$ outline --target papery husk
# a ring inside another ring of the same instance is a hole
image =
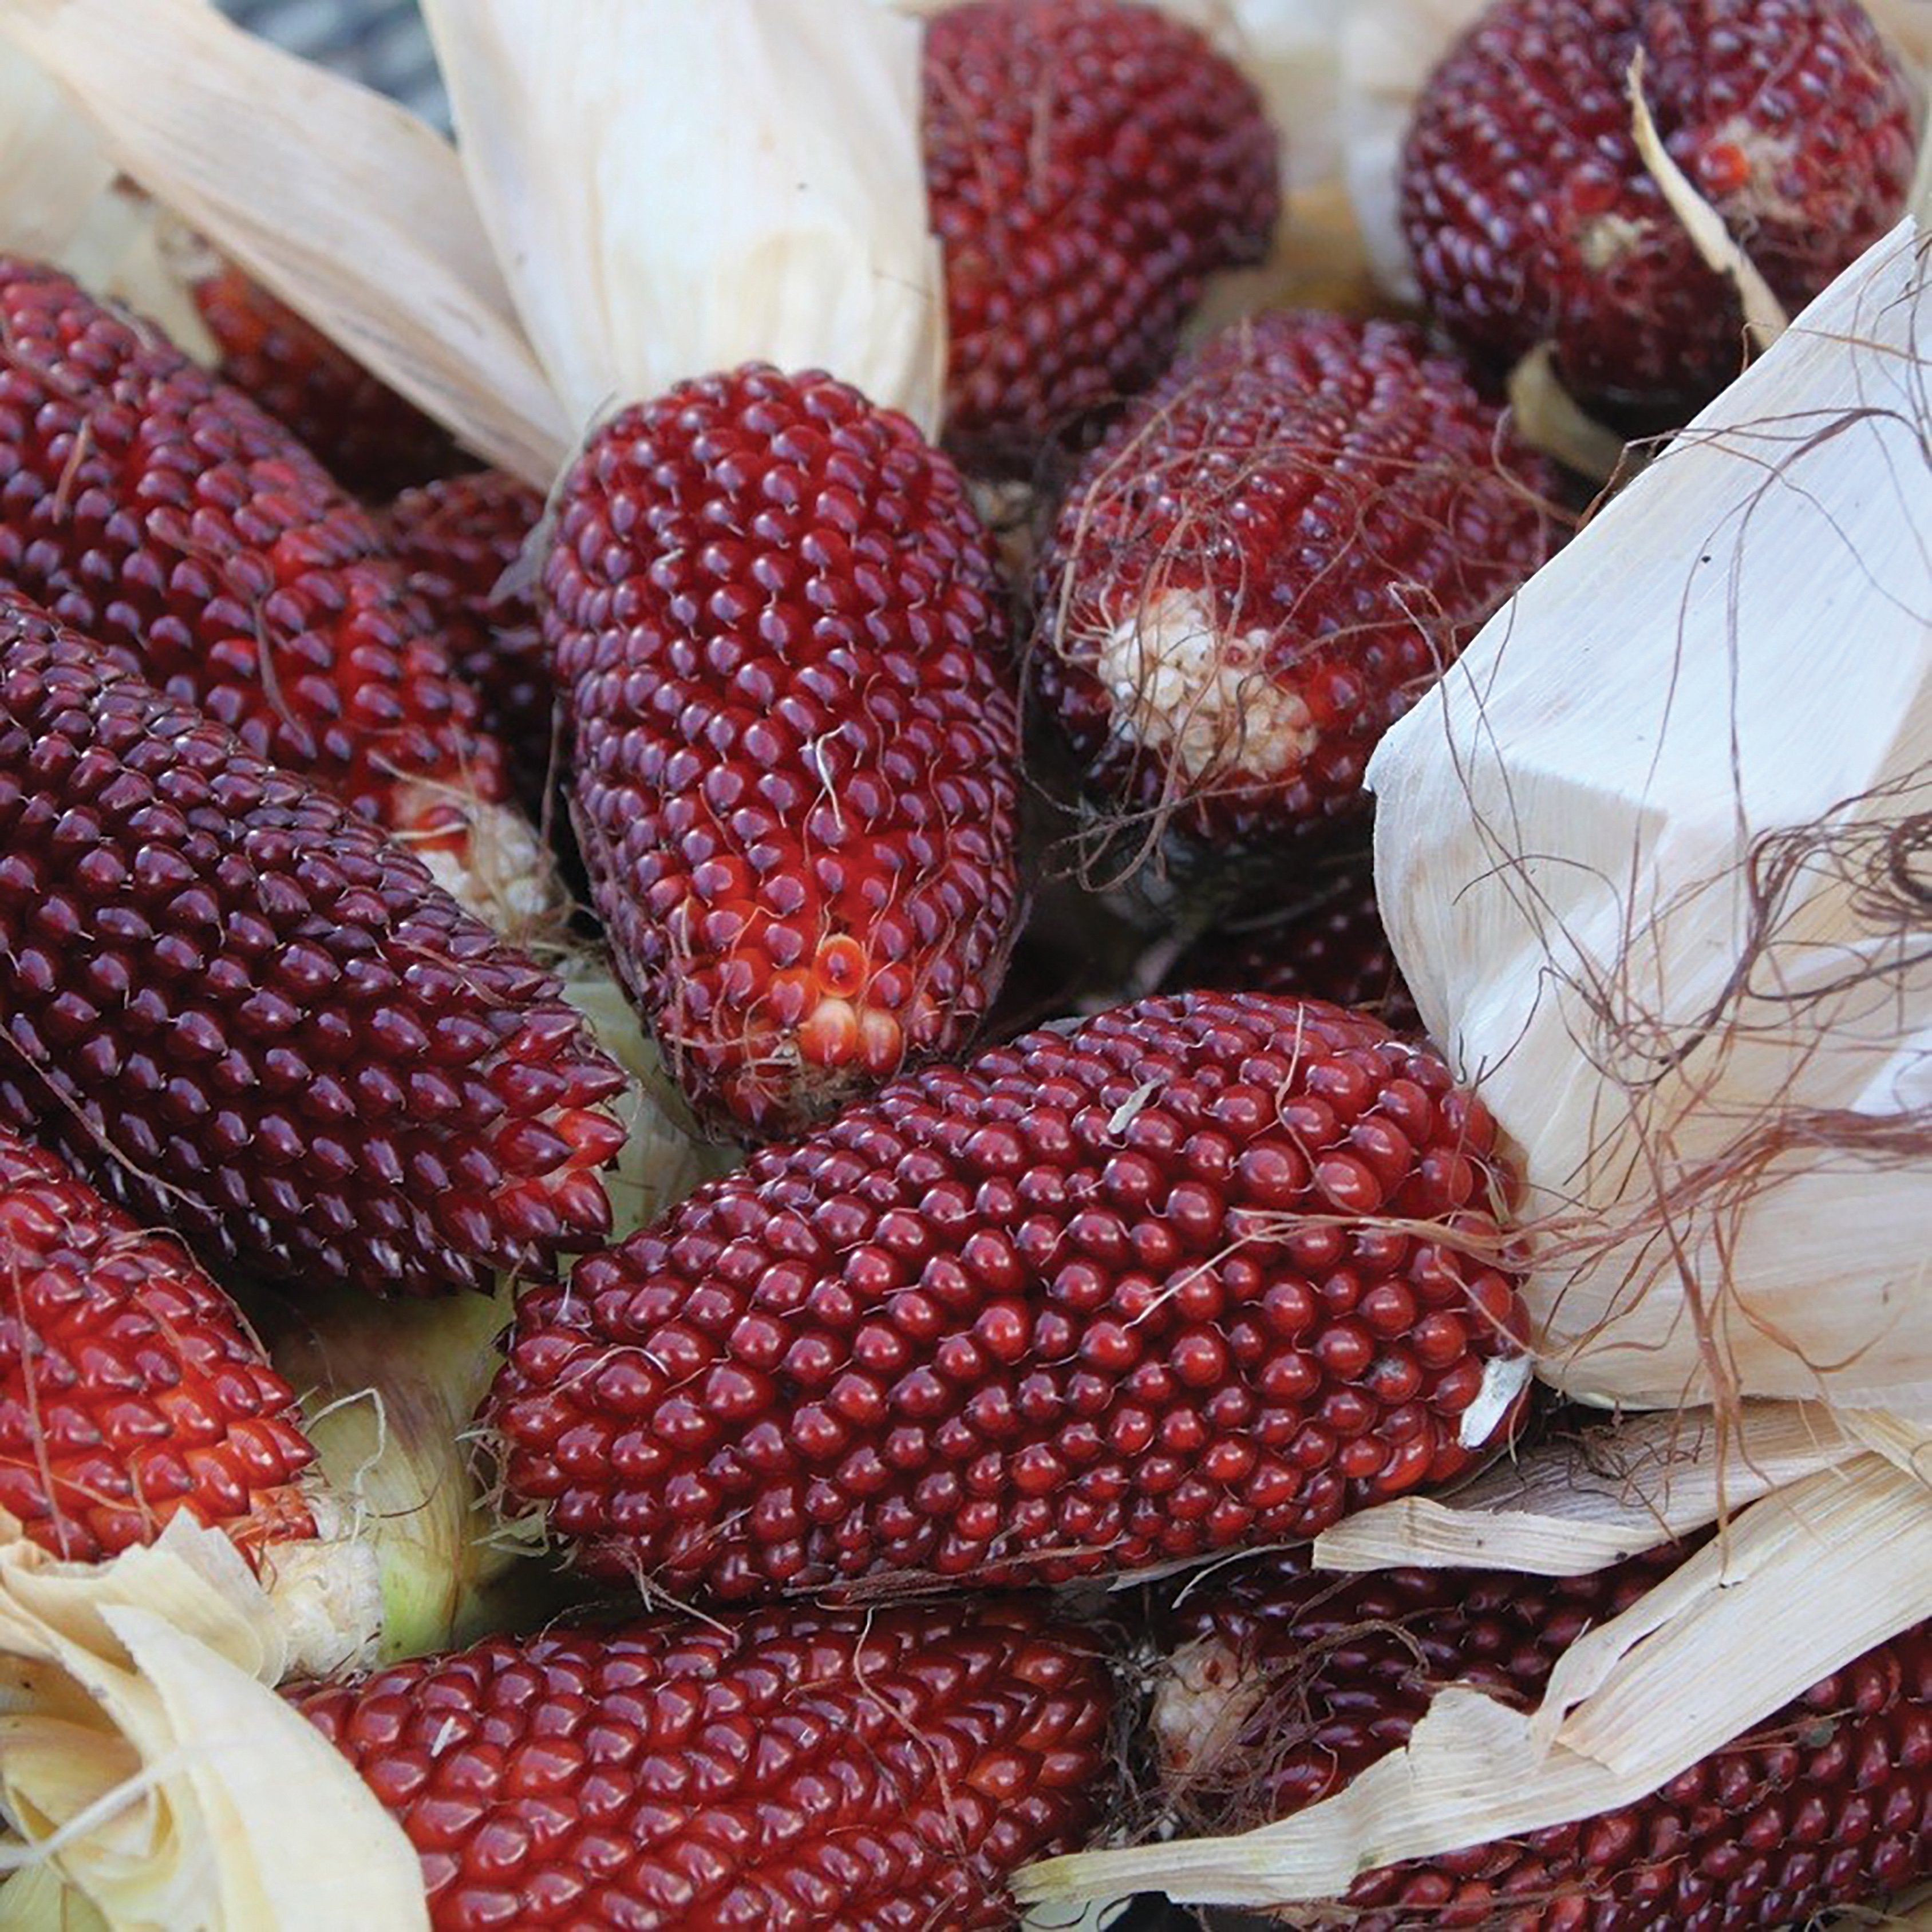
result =
[[[554,1580],[542,1568],[519,1564],[490,1510],[467,1437],[500,1357],[496,1340],[512,1319],[512,1297],[507,1284],[493,1298],[472,1294],[386,1304],[354,1289],[307,1295],[278,1310],[268,1326],[274,1366],[301,1393],[308,1432],[335,1493],[343,1498],[352,1533],[373,1561],[382,1601],[380,1643],[363,1661],[384,1663],[458,1646],[546,1606]]]
[[[934,432],[945,364],[939,251],[928,230],[921,141],[920,28],[916,22],[854,0],[585,0],[562,34],[548,13],[516,0],[429,0],[424,9],[452,104],[463,166],[526,330],[572,423],[580,430],[614,406],[748,359],[828,370]]]
[[[1708,1408],[1652,1413],[1605,1420],[1572,1436],[1550,1439],[1517,1459],[1497,1462],[1448,1498],[1408,1496],[1357,1513],[1317,1538],[1310,1554],[1316,1568],[1354,1573],[1397,1567],[1468,1567],[1559,1576],[1590,1573],[1726,1518],[1763,1495],[1818,1471],[1836,1467],[1881,1444],[1819,1405],[1752,1402],[1732,1419]],[[1868,1420],[1870,1437],[1881,1437],[1891,1418]]]
[[[547,488],[576,434],[528,348],[452,148],[440,136],[394,103],[236,28],[204,0],[0,0],[0,27],[62,82],[112,163],[478,454]]]
[[[1048,1860],[1019,1874],[1015,1892],[1028,1904],[1160,1888],[1180,1902],[1278,1906],[1336,1899],[1361,1871],[1586,1817],[1636,1801],[1754,1726],[1835,1668],[1932,1613],[1932,1503],[1924,1486],[1880,1456],[1865,1454],[1767,1496],[1625,1613],[1587,1633],[1559,1660],[1540,1706],[1526,1714],[1462,1688],[1440,1692],[1404,1748],[1373,1765],[1334,1798],[1252,1832]]]
[[[1932,566],[1923,538],[1932,504],[1917,334],[1928,313],[1921,237],[1909,222],[1869,253],[1527,586],[1377,752],[1377,896],[1425,1023],[1520,1150],[1534,1267],[1526,1288],[1544,1376],[1580,1398],[1643,1408],[1766,1395],[1932,1417],[1932,1304],[1923,1291],[1932,1202],[1924,1178],[1932,1122],[1932,924],[1913,880],[1932,796]],[[1766,906],[1767,834],[1798,836],[1776,904]]]
[[[428,1924],[418,1859],[404,1834],[332,1747],[272,1689],[290,1662],[274,1612],[227,1540],[178,1515],[154,1546],[130,1550],[104,1566],[63,1564],[22,1540],[0,1546],[0,1807],[25,1845],[4,1854],[22,1869],[0,1892],[0,1923],[84,1926],[91,1909],[125,1932],[335,1932],[342,1927],[405,1928]]]

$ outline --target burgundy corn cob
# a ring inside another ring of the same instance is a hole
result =
[[[265,1543],[314,1537],[316,1528],[301,1478],[314,1459],[292,1390],[275,1372],[233,1303],[170,1237],[145,1232],[45,1152],[0,1130],[0,1504],[35,1542],[61,1558],[95,1562],[152,1540],[182,1509],[252,1556]]]
[[[1154,7],[1118,0],[968,0],[932,20],[926,39],[924,125],[928,202],[945,268],[949,326],[948,443],[976,465],[1016,473],[1081,420],[1141,389],[1166,367],[1209,273],[1262,258],[1279,214],[1278,137],[1253,86],[1196,30]]]
[[[1372,860],[1364,853],[1351,855],[1282,891],[1288,907],[1279,916],[1254,915],[1210,934],[1184,956],[1171,976],[1175,986],[1202,986],[1324,1000],[1349,1008],[1373,1010],[1397,1033],[1420,1031],[1420,1016],[1402,975],[1376,905]]]
[[[236,731],[253,752],[322,784],[391,832],[464,864],[476,837],[526,844],[507,812],[502,749],[478,728],[476,698],[453,675],[447,650],[367,512],[348,497],[286,428],[188,360],[153,330],[97,302],[55,269],[0,257],[0,578],[92,638],[118,662]]]
[[[1851,0],[1503,0],[1489,8],[1436,68],[1422,92],[1401,161],[1401,220],[1426,299],[1436,316],[1470,351],[1508,364],[1546,340],[1554,344],[1559,374],[1582,396],[1695,404],[1736,374],[1744,358],[1743,310],[1730,281],[1707,267],[1640,158],[1633,133],[1628,70],[1641,51],[1644,94],[1666,150],[1701,195],[1712,203],[1778,297],[1795,311],[1887,231],[1903,212],[1916,155],[1915,92],[1862,8]]]
[[[1100,1816],[1109,1767],[1110,1687],[1090,1641],[1025,1600],[904,1606],[862,1616],[793,1606],[701,1622],[659,1617],[615,1629],[561,1629],[398,1666],[362,1682],[295,1694],[298,1702],[401,1822],[420,1854],[432,1924],[443,1932],[502,1926],[827,1928],[868,1932],[1007,1927],[1015,1917],[1006,1878],[1030,1858],[1078,1846]]]
[[[576,830],[620,974],[694,1105],[714,1124],[766,1136],[802,1125],[902,1065],[960,1046],[992,1003],[1015,926],[1017,721],[991,547],[951,463],[925,445],[910,423],[828,377],[752,366],[680,387],[604,424],[560,488],[556,534],[545,568],[544,620],[566,711]]]
[[[416,860],[332,799],[252,755],[229,731],[117,668],[88,642],[20,601],[0,598],[0,1015],[11,1051],[0,1064],[0,1118],[54,1145],[140,1218],[160,1217],[241,1267],[278,1280],[352,1280],[378,1291],[485,1285],[495,1269],[544,1270],[608,1228],[609,1205],[596,1172],[622,1142],[622,1130],[600,1104],[623,1084],[549,976],[456,904]]]
[[[1362,1932],[1476,1924],[1520,1932],[1636,1932],[1669,1927],[1695,1932],[1801,1924],[1826,1907],[1874,1899],[1932,1875],[1932,1625],[1919,1624],[1834,1672],[1763,1724],[1634,1804],[1562,1826],[1363,1874],[1334,1913],[1298,1918]],[[1213,1829],[1256,1824],[1318,1803],[1405,1742],[1439,1688],[1466,1684],[1527,1708],[1538,1701],[1558,1657],[1587,1629],[1618,1615],[1681,1563],[1684,1552],[1665,1550],[1584,1577],[1551,1580],[1510,1573],[1398,1570],[1345,1580],[1310,1573],[1295,1558],[1270,1557],[1217,1576],[1188,1597],[1178,1620],[1179,1648],[1156,1703],[1155,1723],[1169,1798],[1191,1819]]]
[[[1160,997],[901,1079],[804,1141],[765,1150],[618,1248],[580,1263],[568,1289],[526,1295],[484,1416],[501,1438],[509,1492],[540,1507],[586,1568],[735,1597],[909,1570],[991,1585],[1113,1572],[1319,1532],[1349,1508],[1459,1474],[1507,1432],[1521,1309],[1510,1276],[1479,1256],[1498,1244],[1486,1196],[1502,1183],[1489,1117],[1430,1049],[1399,1040],[1372,1018],[1256,994]]]
[[[1180,364],[1124,418],[1084,463],[1062,507],[1038,571],[1032,665],[1041,700],[1065,731],[1093,786],[1126,809],[1215,842],[1272,839],[1360,809],[1364,766],[1378,739],[1549,553],[1553,474],[1509,434],[1502,411],[1478,394],[1464,369],[1408,325],[1309,314],[1274,314],[1234,326]]]
[[[362,365],[334,341],[237,267],[226,264],[194,282],[191,292],[197,310],[219,350],[218,375],[249,397],[317,457],[338,482],[359,496],[379,500],[464,468],[465,460],[446,431]]]
[[[412,587],[429,604],[448,644],[454,669],[482,699],[483,728],[505,747],[518,795],[534,812],[539,811],[554,761],[556,684],[531,588],[512,587],[506,580],[521,566],[525,547],[544,511],[543,495],[507,472],[478,471],[406,490],[389,505],[382,521],[386,537],[411,574]]]

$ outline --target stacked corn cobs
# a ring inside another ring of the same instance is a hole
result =
[[[1509,1153],[1424,1036],[1375,907],[1364,767],[1388,728],[1561,542],[1571,484],[1520,440],[1502,402],[1498,257],[1561,320],[1564,368],[1606,410],[1673,408],[1724,374],[1729,293],[1652,218],[1605,100],[1636,37],[1693,126],[1701,104],[1731,119],[1684,164],[1748,200],[1735,101],[1783,113],[1819,75],[1857,137],[1820,136],[1837,159],[1844,218],[1794,222],[1780,292],[1814,291],[1898,210],[1912,107],[1856,8],[1780,5],[1762,34],[1798,37],[1803,86],[1731,6],[1493,8],[1442,73],[1403,158],[1403,216],[1442,334],[1413,318],[1254,315],[1179,354],[1207,277],[1267,249],[1278,214],[1278,134],[1241,73],[1196,31],[1131,0],[977,0],[940,12],[926,44],[932,220],[944,250],[952,356],[938,448],[836,376],[762,366],[694,370],[609,416],[557,483],[468,470],[452,446],[234,270],[199,292],[223,365],[210,374],[53,270],[0,262],[0,1504],[40,1550],[88,1563],[153,1540],[178,1514],[230,1534],[250,1564],[341,1514],[313,1467],[295,1393],[248,1325],[264,1285],[286,1299],[348,1282],[379,1295],[515,1288],[502,1358],[477,1418],[490,1507],[538,1526],[572,1577],[542,1625],[285,1692],[408,1837],[434,1922],[448,1925],[1000,1926],[1013,1872],[1122,1821],[1226,1830],[1291,1815],[1400,1747],[1442,1686],[1532,1704],[1565,1646],[1671,1571],[1684,1551],[1557,1585],[1412,1571],[1344,1586],[1310,1571],[1305,1547],[1354,1510],[1441,1486],[1503,1452],[1528,1419]],[[1932,1654],[1922,1630],[1894,1640],[1626,1809],[1365,1874],[1322,1922],[1372,1925],[1748,1926],[1904,1891],[1932,1866]],[[603,948],[693,1131],[744,1147],[743,1163],[614,1240],[602,1177],[622,1141],[623,1073],[488,892],[454,893],[511,800],[554,832],[588,900],[566,950]],[[1037,563],[1016,581],[973,486],[1023,477],[1036,492]],[[1198,1590],[1090,1587],[1265,1549]],[[1588,160],[1541,163],[1519,70]],[[1567,255],[1551,198],[1573,194],[1600,235]],[[1780,192],[1822,189],[1782,148]]]

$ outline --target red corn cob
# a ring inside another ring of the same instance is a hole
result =
[[[1280,916],[1248,917],[1210,934],[1185,956],[1171,976],[1175,986],[1202,986],[1324,1000],[1350,1008],[1372,1010],[1399,1034],[1420,1030],[1420,1018],[1397,964],[1376,903],[1372,860],[1364,852],[1314,874],[1282,895],[1288,906]]]
[[[220,352],[218,375],[293,433],[346,489],[378,500],[465,467],[464,459],[446,430],[364,368],[335,343],[238,268],[226,265],[196,281],[191,290],[196,307]]]
[[[1115,0],[976,0],[943,11],[928,26],[924,124],[929,208],[944,259],[950,356],[947,381],[948,443],[977,466],[1016,472],[1078,421],[1146,386],[1169,362],[1208,274],[1262,257],[1279,213],[1278,140],[1255,88],[1196,30],[1153,7]]]
[[[1360,808],[1365,763],[1378,738],[1549,552],[1551,527],[1537,499],[1554,493],[1554,476],[1517,442],[1460,367],[1408,326],[1311,314],[1271,314],[1234,327],[1174,369],[1087,458],[1064,503],[1039,570],[1032,664],[1041,698],[1064,729],[1094,787],[1135,811],[1214,842],[1271,838]]]
[[[1874,1898],[1932,1875],[1932,1625],[1922,1624],[1845,1666],[1754,1730],[1634,1805],[1565,1826],[1363,1874],[1334,1912],[1297,1918],[1363,1932],[1476,1924],[1520,1932],[1619,1932],[1799,1924],[1825,1907]],[[1170,1796],[1191,1818],[1215,1827],[1254,1824],[1304,1809],[1342,1789],[1372,1762],[1401,1747],[1440,1688],[1466,1684],[1527,1708],[1538,1702],[1558,1657],[1587,1629],[1620,1613],[1682,1561],[1682,1550],[1654,1552],[1590,1576],[1553,1580],[1505,1573],[1399,1570],[1346,1580],[1311,1574],[1294,1558],[1264,1558],[1191,1592],[1154,1720]]]
[[[952,464],[923,444],[910,422],[821,374],[789,376],[760,365],[683,386],[606,424],[561,485],[543,614],[566,714],[577,832],[620,974],[692,1102],[712,1120],[766,1135],[805,1123],[902,1066],[961,1045],[992,1002],[1014,927],[1017,728],[991,548]]]
[[[230,1299],[170,1237],[146,1233],[46,1153],[0,1130],[0,1503],[34,1541],[62,1558],[97,1562],[152,1538],[182,1509],[251,1554],[263,1543],[314,1537],[316,1528],[300,1479],[314,1458],[292,1396]]]
[[[253,756],[230,732],[110,664],[91,644],[16,600],[0,598],[0,1016],[11,1051],[0,1064],[0,1118],[53,1144],[138,1216],[164,1217],[219,1255],[274,1279],[352,1279],[376,1290],[486,1285],[494,1269],[544,1270],[609,1227],[609,1206],[596,1172],[622,1142],[622,1129],[599,1106],[623,1081],[563,1000],[557,982],[450,899],[419,862],[328,797]]]
[[[542,494],[506,472],[482,470],[406,490],[389,505],[382,521],[387,538],[412,575],[412,586],[433,609],[457,671],[482,698],[483,728],[505,746],[518,795],[535,812],[540,808],[553,762],[556,684],[530,588],[508,587],[505,580],[520,568],[526,545],[544,512]]]
[[[1420,98],[1401,164],[1402,222],[1426,301],[1442,322],[1471,350],[1509,364],[1546,340],[1555,344],[1558,371],[1574,391],[1589,398],[1700,401],[1736,374],[1744,357],[1743,313],[1730,281],[1707,268],[1637,152],[1627,84],[1633,57],[1642,52],[1643,92],[1666,149],[1789,308],[1800,307],[1893,225],[1904,209],[1916,152],[1914,92],[1862,7],[1849,0],[1505,0],[1490,8],[1436,69]]]
[[[862,1615],[785,1606],[723,1622],[653,1618],[618,1629],[557,1630],[393,1667],[363,1682],[297,1694],[296,1700],[401,1822],[420,1853],[432,1924],[448,1932],[510,1925],[797,1928],[992,1928],[1013,1922],[1006,1876],[1030,1858],[1078,1846],[1100,1816],[1109,1761],[1110,1689],[1090,1640],[1021,1600],[908,1606]]]
[[[538,1505],[588,1568],[736,1597],[910,1570],[982,1584],[1069,1580],[1319,1532],[1348,1510],[1468,1469],[1510,1424],[1522,1312],[1510,1276],[1469,1255],[1497,1243],[1484,1196],[1500,1179],[1489,1117],[1428,1048],[1398,1040],[1373,1018],[1262,996],[1204,994],[1154,998],[901,1080],[804,1141],[764,1150],[624,1244],[580,1263],[568,1289],[526,1295],[484,1416],[501,1436],[508,1490]]]
[[[190,362],[153,331],[98,303],[56,270],[0,257],[0,580],[37,600],[169,694],[193,701],[260,754],[311,777],[392,832],[463,864],[485,833],[514,851],[530,843],[511,814],[494,808],[506,795],[501,748],[478,730],[476,698],[452,674],[447,652],[367,513],[345,495],[286,430]]]

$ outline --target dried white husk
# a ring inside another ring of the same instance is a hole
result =
[[[1284,1821],[1247,1833],[1052,1859],[1022,1873],[1016,1891],[1027,1904],[1114,1898],[1138,1889],[1162,1889],[1177,1901],[1275,1906],[1337,1898],[1363,1870],[1586,1817],[1634,1801],[1744,1731],[1836,1667],[1932,1612],[1932,1510],[1922,1483],[1869,1453],[1782,1489],[1743,1511],[1730,1528],[1624,1614],[1587,1634],[1559,1660],[1541,1705],[1526,1714],[1464,1689],[1439,1693],[1405,1748],[1370,1767],[1336,1796]]]
[[[574,434],[525,340],[453,150],[442,137],[398,106],[232,26],[206,0],[4,0],[0,30],[41,62],[63,85],[112,164],[484,457],[547,486]]]
[[[0,1547],[0,1648],[8,1660],[0,1689],[0,1809],[20,1843],[0,1854],[19,1874],[0,1889],[0,1923],[53,1927],[86,1925],[92,1911],[124,1932],[329,1932],[344,1926],[406,1928],[428,1924],[418,1864],[405,1835],[331,1745],[270,1688],[286,1674],[290,1658],[274,1610],[227,1540],[178,1516],[154,1546],[129,1551],[105,1566],[64,1564],[19,1540]]]
[[[430,0],[425,10],[453,105],[462,163],[525,326],[572,422],[580,428],[622,402],[748,359],[829,369],[932,431],[938,422],[944,358],[940,266],[927,225],[920,140],[919,23],[851,0],[603,0],[576,9],[569,35],[520,0]]]
[[[1471,1567],[1553,1576],[1585,1574],[1720,1521],[1775,1489],[1890,1443],[1869,1439],[1853,1422],[1818,1405],[1750,1402],[1730,1417],[1708,1408],[1654,1412],[1605,1420],[1570,1438],[1548,1441],[1520,1458],[1497,1462],[1448,1498],[1406,1497],[1353,1514],[1317,1539],[1310,1555],[1316,1568],[1342,1573],[1400,1567]]]
[[[1932,917],[1912,898],[1932,794],[1932,489],[1917,341],[1932,315],[1919,232],[1908,223],[1864,257],[1532,581],[1381,748],[1376,760],[1378,897],[1426,1022],[1517,1145],[1528,1184],[1524,1218],[1540,1235],[1527,1292],[1544,1376],[1581,1398],[1648,1408],[1759,1394],[1932,1417],[1932,1306],[1923,1289],[1932,1210],[1924,1135],[1932,1125]],[[1745,869],[1763,838],[1812,839],[1768,914]]]

